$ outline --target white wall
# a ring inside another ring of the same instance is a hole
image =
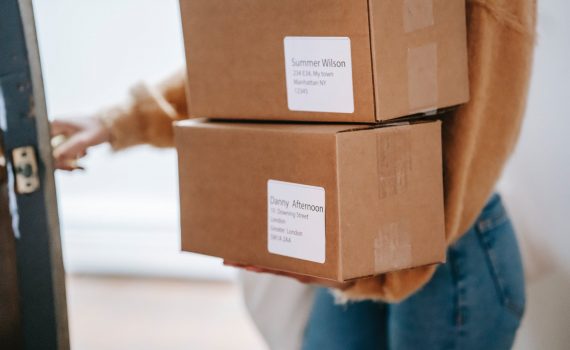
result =
[[[527,116],[519,146],[504,175],[501,187],[522,242],[528,280],[528,308],[516,348],[520,350],[533,349],[568,349],[570,345],[570,247],[570,43],[570,22],[567,17],[570,12],[570,2],[563,0],[538,1],[539,9],[538,37]]]

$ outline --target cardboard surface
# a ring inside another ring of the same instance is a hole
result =
[[[445,258],[440,122],[372,128],[363,125],[263,123],[250,122],[242,123],[193,121],[176,123],[175,136],[179,162],[182,250],[224,258],[229,261],[341,281],[417,266],[442,262]],[[288,219],[280,220],[277,213],[274,221],[270,210],[276,208],[271,201],[296,199],[299,194],[271,192],[270,181],[296,185],[303,196],[296,204],[290,201],[287,210],[298,216],[307,215],[307,221],[295,219],[300,226],[291,231]],[[308,252],[308,258],[298,258],[269,252],[269,243],[274,241],[274,228],[283,240],[276,243],[294,254]],[[324,247],[318,247],[320,239],[312,240],[320,233],[319,220],[324,215]],[[324,191],[324,203],[318,202],[319,187]],[[318,251],[323,248],[324,263],[319,262]],[[304,231],[304,226],[317,228]],[[279,233],[280,226],[287,229]]]
[[[283,0],[277,1],[255,0],[180,0],[185,43],[188,73],[189,114],[194,117],[242,119],[341,122],[373,122],[387,120],[464,103],[469,98],[467,64],[465,0]],[[303,58],[304,62],[299,71],[329,73],[338,78],[299,77],[298,81],[323,82],[326,87],[319,90],[312,86],[293,85],[300,88],[299,99],[311,102],[315,95],[320,95],[318,103],[308,103],[304,112],[297,109],[304,103],[296,103],[287,85],[296,79],[289,77],[286,68],[297,55],[313,55],[320,50],[326,53],[324,57]],[[347,98],[346,75],[348,69],[352,75],[353,113],[349,106],[335,104],[339,98]],[[346,68],[324,68],[322,60],[331,58],[346,63]],[[319,39],[339,39],[338,55],[330,55],[334,47]],[[300,46],[294,40],[300,38],[311,38],[316,40],[314,45]],[[350,43],[350,62],[345,58],[346,38]],[[286,53],[287,42],[291,42],[291,53]]]

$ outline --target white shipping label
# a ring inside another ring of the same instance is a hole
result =
[[[267,186],[268,216],[268,249],[270,253],[321,263],[325,263],[325,188],[273,180],[269,180]]]
[[[284,44],[288,107],[292,111],[343,113],[354,113],[354,102],[351,51],[351,43],[349,37],[285,37]]]

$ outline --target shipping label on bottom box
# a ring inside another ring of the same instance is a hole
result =
[[[325,263],[325,188],[279,181],[269,180],[267,184],[268,234],[268,249],[270,253],[321,263]]]

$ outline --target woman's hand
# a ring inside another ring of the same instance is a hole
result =
[[[292,278],[302,283],[309,284],[314,284],[337,289],[344,290],[352,286],[354,282],[345,282],[343,283],[330,280],[312,277],[285,272],[241,264],[224,261],[224,265],[229,266],[240,268],[244,269],[251,272],[264,273],[268,273],[281,276]]]
[[[110,133],[108,129],[98,117],[78,117],[77,118],[57,119],[51,122],[51,133],[52,139],[59,137],[65,139],[58,145],[56,145],[53,154],[56,168],[70,171],[80,169],[76,164],[78,159],[86,155],[88,148],[110,141]]]

